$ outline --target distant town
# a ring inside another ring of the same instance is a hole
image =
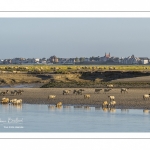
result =
[[[113,64],[120,64],[124,65],[129,64],[127,65],[146,64],[150,64],[150,59],[147,57],[136,57],[133,55],[123,58],[122,56],[121,58],[112,56],[111,57],[110,53],[106,54],[105,52],[104,56],[100,57],[100,56],[95,57],[93,56],[88,58],[86,57],[67,58],[60,58],[55,56],[55,55],[48,58],[22,58],[4,59],[0,59],[0,64],[20,64],[24,65],[35,64],[50,64],[69,65],[76,65],[81,64],[86,65],[90,64],[88,65],[108,64],[110,65]]]

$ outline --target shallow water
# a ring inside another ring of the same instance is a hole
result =
[[[1,85],[0,88],[38,88],[42,86],[44,84],[42,83],[26,83],[28,84],[23,84],[9,85]]]
[[[104,110],[101,108],[90,107],[76,106],[64,106],[61,108],[56,108],[53,106],[33,104],[24,104],[16,106],[15,105],[11,105],[5,104],[7,105],[0,105],[0,132],[150,132],[150,115],[149,111],[144,113],[142,109],[137,110],[135,109],[124,110],[116,109],[108,110]]]

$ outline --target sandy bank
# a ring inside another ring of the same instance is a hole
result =
[[[146,100],[143,100],[143,94],[149,94],[150,92],[150,88],[130,88],[126,94],[121,94],[120,89],[121,88],[115,88],[111,91],[108,93],[104,94],[103,90],[102,92],[98,94],[94,93],[95,88],[82,88],[86,91],[83,92],[83,95],[74,95],[72,91],[76,88],[70,88],[71,91],[69,95],[63,95],[62,92],[65,89],[70,89],[68,88],[24,88],[24,93],[21,95],[16,95],[14,96],[10,94],[10,93],[4,96],[1,95],[0,98],[1,100],[3,97],[7,97],[11,99],[14,98],[21,98],[23,101],[23,103],[34,104],[55,104],[60,101],[65,105],[65,104],[72,105],[95,105],[100,108],[104,100],[109,100],[108,95],[112,95],[115,96],[115,99],[117,103],[116,108],[141,109],[150,109],[150,99]],[[49,94],[57,95],[55,100],[49,100],[47,99]],[[18,89],[20,88],[1,88],[1,91]],[[84,94],[89,94],[91,95],[90,99],[84,99]]]

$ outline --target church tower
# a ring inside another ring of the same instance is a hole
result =
[[[105,57],[110,58],[110,51],[109,54],[106,54],[106,51],[105,53]]]

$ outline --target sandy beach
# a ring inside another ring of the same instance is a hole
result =
[[[87,105],[91,106],[92,105],[96,107],[101,107],[104,100],[110,101],[109,100],[108,96],[110,95],[115,96],[115,100],[117,104],[116,103],[116,108],[121,109],[150,109],[150,98],[146,100],[143,100],[143,95],[145,94],[149,94],[150,92],[150,88],[132,88],[128,89],[128,93],[122,93],[121,95],[120,88],[114,88],[109,92],[105,94],[103,90],[99,93],[94,93],[95,89],[96,88],[82,88],[85,90],[82,95],[79,95],[73,94],[73,90],[76,89],[80,89],[78,88],[20,88],[23,89],[25,91],[21,94],[23,95],[12,95],[9,93],[4,96],[0,95],[0,99],[4,98],[2,97],[7,97],[11,99],[15,98],[20,99],[20,97],[23,101],[23,103],[30,104],[56,104],[56,103],[61,101],[63,104],[64,105]],[[1,88],[1,92],[2,91],[8,90],[11,91],[19,89],[19,88]],[[63,95],[63,92],[61,91],[66,90],[64,89],[71,90],[69,94],[67,95]],[[54,99],[48,99],[48,95],[52,94],[50,95],[56,95],[56,98]],[[84,94],[90,94],[91,97],[88,99],[84,99]]]

